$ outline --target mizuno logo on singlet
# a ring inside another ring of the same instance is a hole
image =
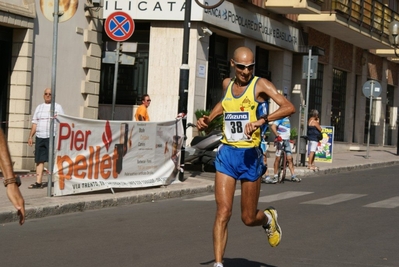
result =
[[[249,118],[249,114],[248,112],[244,112],[242,113],[225,113],[225,120],[248,120]]]

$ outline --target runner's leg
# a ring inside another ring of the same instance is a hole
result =
[[[236,186],[236,180],[229,176],[220,172],[216,172],[215,181],[215,198],[217,207],[216,214],[213,231],[213,238],[214,248],[215,262],[222,262],[223,257],[226,247],[228,234],[228,230],[227,226],[232,214],[232,209],[234,194]]]

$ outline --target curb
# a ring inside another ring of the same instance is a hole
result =
[[[362,164],[349,166],[343,167],[335,167],[323,170],[324,169],[317,171],[319,172],[314,172],[314,174],[332,174],[346,172],[358,170],[387,167],[392,166],[399,165],[399,161],[386,161],[388,162],[372,163]]]
[[[140,203],[149,202],[154,202],[158,200],[177,198],[189,195],[207,192],[213,192],[214,188],[213,181],[212,184],[198,185],[191,188],[182,188],[170,189],[171,186],[164,186],[153,189],[153,192],[144,193],[129,191],[131,192],[120,193],[120,196],[114,197],[114,195],[110,195],[109,197],[102,195],[98,196],[102,199],[89,200],[87,201],[80,201],[69,203],[50,204],[33,207],[26,207],[26,220],[40,218],[57,215],[93,210],[112,207],[123,206]],[[0,223],[6,223],[20,221],[14,208],[10,205],[9,211],[0,211]],[[199,178],[191,178],[195,180]],[[177,187],[181,187],[178,183]],[[60,199],[62,202],[62,196]]]

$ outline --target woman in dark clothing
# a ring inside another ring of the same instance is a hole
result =
[[[314,165],[315,152],[319,141],[318,136],[322,133],[322,129],[319,123],[319,112],[314,109],[310,111],[309,116],[307,131],[308,143],[308,154],[309,152],[308,161],[308,166],[307,168],[311,170],[315,170],[319,169]]]

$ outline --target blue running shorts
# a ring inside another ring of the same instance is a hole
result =
[[[217,171],[228,175],[237,180],[245,179],[251,181],[255,181],[265,173],[266,167],[263,162],[263,155],[261,150],[259,147],[249,148],[238,148],[224,144],[219,147],[217,156],[215,162],[215,166]]]

